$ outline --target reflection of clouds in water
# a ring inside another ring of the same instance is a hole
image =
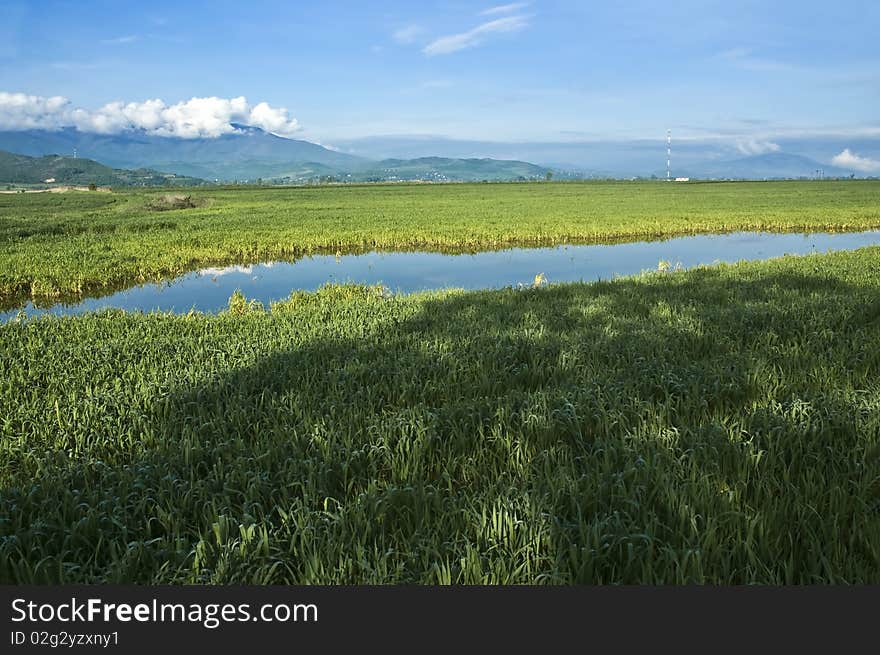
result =
[[[235,273],[241,273],[251,275],[253,267],[251,266],[233,265],[235,266],[223,267],[210,267],[198,270],[199,275],[211,276],[215,277]]]
[[[268,262],[257,265],[235,265],[224,267],[209,267],[197,270],[197,274],[202,275],[216,277],[234,273],[239,273],[247,275],[254,275],[254,269],[264,268],[268,269],[272,268],[278,264],[283,264],[287,262]]]
[[[383,283],[388,288],[406,293],[422,290],[446,288],[495,288],[507,286],[531,286],[535,273],[542,271],[554,282],[616,278],[656,269],[659,259],[670,262],[670,268],[711,265],[726,261],[764,259],[768,257],[880,245],[880,230],[851,233],[772,234],[768,233],[691,236],[652,242],[582,245],[450,255],[416,252],[334,256],[308,256],[301,260],[209,267],[158,283],[145,283],[120,291],[101,300],[93,299],[57,304],[49,302],[42,308],[27,306],[25,310],[30,316],[50,312],[61,315],[79,313],[106,307],[184,312],[195,306],[200,311],[218,311],[227,308],[229,295],[238,287],[245,289],[248,296],[266,303],[288,297],[293,289],[313,290],[328,282]],[[15,317],[18,309],[0,311],[0,325]]]

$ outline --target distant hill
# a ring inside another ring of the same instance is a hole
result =
[[[213,180],[226,181],[242,181],[255,182],[256,180],[273,181],[301,182],[316,179],[320,177],[341,177],[342,171],[335,167],[314,162],[269,162],[258,160],[242,160],[231,162],[218,162],[211,164],[203,164],[184,162],[167,162],[161,167],[182,173]]]
[[[693,166],[689,167],[687,174],[693,177],[702,178],[762,179],[809,178],[815,177],[818,170],[824,171],[824,177],[849,177],[854,171],[824,164],[803,156],[778,152],[774,152],[726,161],[708,163],[699,167]]]
[[[360,172],[358,176],[364,179],[421,180],[449,181],[512,180],[543,179],[549,169],[525,162],[512,160],[481,159],[471,158],[465,159],[433,157],[425,157],[408,160],[388,159],[379,162],[369,169]]]
[[[666,154],[665,140],[599,141],[577,141],[554,143],[503,143],[460,141],[430,137],[374,137],[341,143],[349,152],[342,152],[307,141],[280,137],[256,127],[234,124],[235,132],[212,138],[163,137],[132,130],[116,134],[95,134],[68,128],[57,130],[0,131],[0,149],[36,157],[53,154],[84,157],[120,169],[152,169],[213,181],[270,181],[296,183],[318,180],[361,181],[431,180],[445,181],[514,180],[543,178],[550,169],[555,180],[651,175],[664,179]],[[865,173],[821,163],[843,149],[843,143],[822,142],[807,151],[810,141],[781,141],[784,151],[744,157],[729,148],[725,151],[710,143],[681,142],[673,147],[673,175],[705,179],[771,179],[813,177],[818,168],[827,177],[864,177]],[[860,152],[871,154],[875,145],[863,141]],[[787,153],[806,152],[810,157]]]
[[[344,181],[397,180],[459,181],[532,179],[543,178],[548,169],[522,161],[471,158],[465,159],[430,157],[376,161],[335,151],[307,141],[283,138],[253,127],[234,125],[236,132],[215,138],[186,139],[156,136],[133,131],[112,135],[86,133],[70,128],[59,130],[0,131],[0,148],[37,157],[53,153],[72,154],[76,149],[82,162],[84,156],[119,168],[137,168],[146,167],[209,180],[232,181],[271,180],[289,182],[299,182],[317,179],[335,179]]]
[[[0,131],[0,149],[35,156],[57,153],[72,155],[75,149],[80,157],[86,157],[120,168],[139,168],[144,167],[210,179],[241,180],[282,175],[299,165],[308,162],[319,164],[334,170],[357,170],[370,161],[337,152],[306,141],[282,138],[257,128],[237,125],[236,132],[214,138],[188,139],[156,136],[140,131],[130,131],[118,134],[99,134],[82,132],[72,128],[57,130]]]
[[[102,186],[163,186],[171,184],[178,186],[193,186],[206,183],[201,179],[171,174],[165,174],[149,169],[128,170],[111,168],[90,159],[66,157],[58,155],[48,155],[40,157],[31,157],[0,150],[0,183],[9,184],[41,184],[50,179],[56,184],[67,185],[87,185],[92,183]]]
[[[512,181],[544,179],[548,169],[525,162],[487,159],[461,159],[430,157],[410,160],[388,159],[351,171],[337,170],[313,162],[293,166],[283,175],[268,178],[275,182],[291,183],[315,180],[346,182],[392,181],[427,181],[440,182],[455,181],[459,182],[476,181]]]

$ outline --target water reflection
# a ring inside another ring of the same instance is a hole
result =
[[[852,249],[880,243],[880,229],[868,232],[793,234],[748,232],[682,237],[659,241],[620,243],[608,245],[568,245],[540,248],[523,248],[462,254],[446,254],[427,252],[373,252],[364,254],[311,256],[295,261],[205,268],[163,283],[138,285],[100,298],[87,298],[74,303],[61,303],[48,307],[37,307],[29,302],[21,308],[28,316],[44,314],[71,315],[108,308],[185,313],[189,311],[216,312],[226,307],[230,295],[239,288],[247,298],[268,303],[286,298],[292,290],[313,290],[328,282],[380,283],[395,291],[406,293],[451,287],[477,289],[533,284],[536,275],[543,273],[548,282],[589,281],[639,273],[648,269],[657,269],[660,260],[685,268],[722,262],[765,259],[784,255]],[[19,310],[0,312],[0,323],[13,318]]]

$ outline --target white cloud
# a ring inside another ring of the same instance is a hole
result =
[[[419,25],[409,25],[395,31],[392,36],[396,42],[404,45],[413,43],[425,31]]]
[[[289,116],[289,111],[285,108],[274,108],[270,106],[265,102],[257,104],[250,112],[248,124],[254,126],[259,127],[264,130],[275,134],[288,135],[297,132],[300,128],[297,120]]]
[[[780,151],[780,146],[776,143],[766,141],[762,141],[754,139],[746,139],[737,142],[737,149],[742,153],[746,155],[757,155]]]
[[[519,31],[528,26],[527,16],[515,15],[494,20],[480,25],[466,32],[442,37],[437,39],[426,46],[422,51],[429,56],[447,54],[480,45],[487,36],[498,33],[511,33]]]
[[[880,171],[880,160],[872,159],[867,157],[863,157],[851,152],[847,147],[840,153],[832,158],[832,163],[836,166],[843,168],[858,170],[864,172],[869,172]]]
[[[507,13],[512,13],[524,8],[530,3],[526,2],[517,2],[514,3],[496,6],[487,9],[480,12],[480,15],[495,15]]]
[[[264,101],[252,107],[244,96],[228,99],[213,97],[197,97],[170,105],[159,99],[128,103],[111,102],[96,110],[73,108],[68,99],[58,96],[50,98],[0,92],[0,129],[16,130],[31,129],[56,129],[73,126],[81,131],[111,134],[129,130],[140,130],[159,136],[188,138],[215,137],[234,132],[236,128],[232,124],[237,123],[258,127],[269,132],[284,136],[291,135],[299,130],[299,125],[286,108],[274,108]]]
[[[0,128],[14,130],[41,129],[57,129],[69,124],[69,101],[62,96],[44,97],[15,93],[0,92]]]

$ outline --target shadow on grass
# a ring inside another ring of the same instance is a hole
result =
[[[880,307],[875,290],[815,272],[745,269],[737,277],[714,268],[691,273],[533,290],[440,295],[419,300],[323,293],[270,315],[244,317],[236,339],[276,339],[268,357],[157,401],[144,429],[158,445],[127,455],[111,466],[89,456],[3,493],[21,528],[5,537],[0,572],[5,581],[243,582],[262,583],[796,583],[880,581],[880,395],[875,381],[880,373]]]

